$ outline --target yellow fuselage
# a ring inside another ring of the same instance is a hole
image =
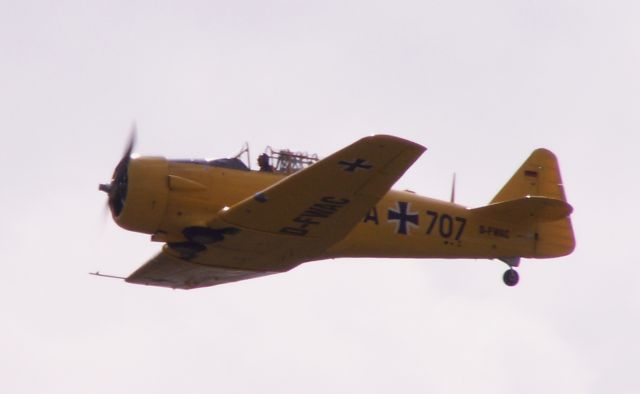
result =
[[[321,258],[350,257],[466,258],[493,258],[514,256],[536,257],[531,226],[526,224],[520,226],[500,221],[476,213],[464,206],[421,196],[412,192],[390,190],[344,238],[329,248]],[[264,172],[239,170],[173,161],[157,158],[145,157],[131,160],[129,172],[129,193],[124,211],[115,219],[118,224],[127,229],[152,234],[153,241],[168,242],[179,242],[185,240],[181,230],[190,226],[206,226],[224,207],[230,207],[283,179],[286,175]]]

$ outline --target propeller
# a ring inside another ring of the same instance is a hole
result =
[[[108,194],[108,206],[114,216],[119,216],[123,209],[127,194],[128,180],[128,167],[135,144],[137,129],[135,122],[131,128],[129,139],[122,157],[115,169],[110,183],[103,184],[99,184],[99,190]]]

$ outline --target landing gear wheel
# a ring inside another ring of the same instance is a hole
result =
[[[519,274],[513,269],[511,268],[505,272],[503,276],[503,280],[506,285],[511,287],[516,285],[519,281]]]
[[[190,241],[195,243],[202,244],[207,244],[222,241],[224,238],[223,233],[219,230],[213,229],[206,227],[188,227],[183,230],[184,236]]]

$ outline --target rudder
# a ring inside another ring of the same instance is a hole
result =
[[[492,200],[490,205],[516,200],[528,197],[541,197],[559,200],[567,202],[565,193],[556,156],[550,151],[546,149],[536,149]],[[570,218],[568,216],[559,220],[533,223],[534,253],[532,257],[541,258],[556,257],[569,254],[575,249],[575,239]]]
[[[558,162],[556,157],[550,150],[540,148],[534,151],[519,169],[491,201],[491,204],[513,200],[528,196],[541,196],[553,198],[566,201],[566,197],[561,179]]]

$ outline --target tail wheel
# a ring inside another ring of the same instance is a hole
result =
[[[519,276],[518,272],[511,268],[504,273],[503,278],[504,283],[508,286],[512,287],[518,284],[519,280]]]

